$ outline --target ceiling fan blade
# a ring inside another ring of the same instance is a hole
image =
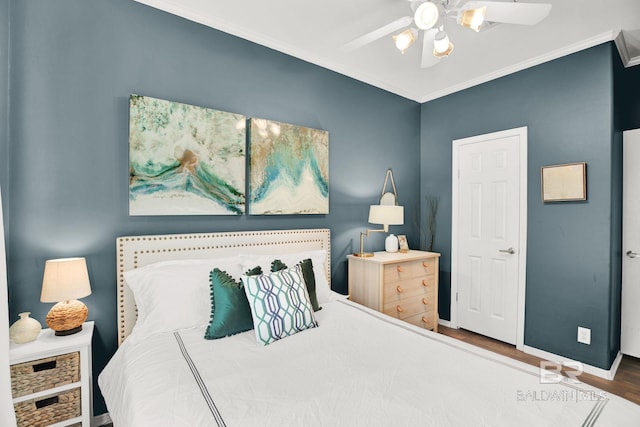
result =
[[[427,68],[432,66],[436,64],[441,60],[433,55],[434,47],[434,42],[435,36],[438,31],[437,29],[431,29],[424,32],[423,45],[422,51],[421,68]]]
[[[413,17],[409,16],[405,16],[394,21],[355,39],[347,43],[340,48],[344,51],[352,51],[388,35],[398,30],[408,26],[412,23]]]
[[[485,21],[524,25],[536,25],[548,16],[552,7],[552,4],[534,3],[525,3],[486,1],[471,1],[466,3],[462,7],[463,10],[473,9],[485,6],[486,10]]]

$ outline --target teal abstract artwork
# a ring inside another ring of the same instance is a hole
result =
[[[329,214],[329,136],[327,131],[320,130],[261,119],[252,118],[250,122],[250,158],[249,213],[253,215],[304,214]]]
[[[130,174],[129,183],[129,215],[242,215],[245,211],[245,172],[246,116],[138,95],[130,95],[129,151]]]

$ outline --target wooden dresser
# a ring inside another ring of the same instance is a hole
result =
[[[354,255],[348,255],[348,288],[350,300],[415,325],[436,331],[438,327],[438,289],[439,253],[411,250],[406,253],[399,253],[375,252],[373,257],[358,257]]]

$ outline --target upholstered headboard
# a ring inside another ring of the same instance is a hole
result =
[[[327,250],[326,274],[330,284],[330,229],[302,229],[300,230],[285,230],[180,234],[133,236],[121,237],[117,239],[117,265],[118,345],[122,343],[130,333],[136,321],[137,315],[133,294],[126,284],[123,272],[161,261],[180,259],[196,259],[224,257],[242,253],[253,254],[273,254],[322,249]]]

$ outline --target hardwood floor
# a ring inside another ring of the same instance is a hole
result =
[[[607,392],[620,396],[640,405],[640,359],[624,355],[613,382],[590,374],[584,373],[580,375],[579,380],[585,383],[599,388]],[[440,325],[438,328],[438,333],[452,337],[468,343],[512,358],[538,367],[541,359],[518,350],[512,345],[468,331],[461,329],[452,329]]]

